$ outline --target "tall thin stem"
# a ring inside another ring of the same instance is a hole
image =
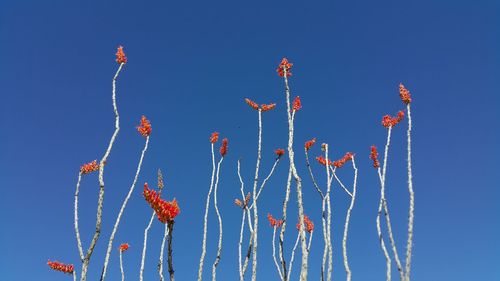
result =
[[[289,267],[288,276],[287,275],[287,280],[290,280],[290,277],[292,270],[293,263],[296,249],[297,248],[300,237],[300,233],[299,231],[293,248],[292,251]]]
[[[125,279],[124,269],[123,264],[122,252],[123,251],[119,250],[119,256],[120,264],[120,268],[122,279],[122,281],[126,280]]]
[[[379,241],[386,260],[386,279],[387,281],[391,281],[391,260],[382,235],[381,226],[380,220],[385,200],[382,179],[381,171],[380,167],[377,169],[381,185],[380,199],[377,216],[376,221],[377,232]]]
[[[256,166],[254,179],[253,190],[253,199],[254,197],[253,207],[254,222],[253,228],[252,259],[252,281],[256,281],[257,273],[257,259],[258,237],[258,207],[256,199],[257,197],[257,190],[259,175],[259,171],[261,158],[262,136],[262,112],[259,108],[258,113],[258,124],[259,128],[258,135],[258,145]]]
[[[78,205],[79,189],[82,176],[82,172],[79,172],[76,187],[74,198],[74,225],[77,243],[78,250],[81,261],[83,262],[84,257],[82,245],[79,231],[78,216]]]
[[[168,223],[167,221],[168,227],[168,235],[167,239],[168,247],[168,254],[167,258],[169,275],[170,277],[170,281],[175,281],[174,273],[173,262],[172,252],[173,250],[172,245],[173,235],[174,221],[169,221]]]
[[[152,225],[153,220],[156,215],[156,214],[153,210],[153,212],[150,219],[148,224],[144,231],[144,237],[142,253],[141,258],[141,263],[139,280],[142,281],[143,281],[143,276],[145,261],[146,252],[148,236],[148,233]]]
[[[198,281],[202,281],[202,277],[204,261],[206,253],[206,242],[207,234],[208,214],[210,202],[210,198],[212,191],[214,183],[214,180],[216,168],[215,163],[214,145],[212,142],[211,146],[212,162],[212,173],[210,186],[208,194],[207,194],[205,211],[204,218],[203,236],[202,245],[202,251],[199,264],[198,277]]]
[[[221,258],[222,244],[223,231],[222,224],[222,219],[219,211],[217,197],[218,185],[219,181],[220,167],[224,157],[222,157],[218,163],[217,168],[216,178],[214,190],[214,205],[216,213],[218,218],[219,226],[219,237],[217,251],[216,259],[215,260],[212,267],[212,280],[215,281],[216,279],[216,269],[219,263]]]
[[[164,281],[163,268],[163,263],[164,251],[165,243],[167,239],[169,232],[168,223],[165,223],[164,235],[162,241],[160,252],[160,254],[158,266],[158,270],[160,278],[160,281]]]
[[[273,228],[273,234],[272,247],[272,251],[273,259],[279,275],[280,276],[280,280],[283,280],[283,276],[279,265],[276,256],[276,250],[275,252],[276,245],[275,247],[276,231],[277,227],[275,225]]]
[[[332,217],[331,204],[330,194],[331,194],[332,177],[330,175],[329,147],[328,144],[325,144],[325,158],[326,164],[325,166],[327,178],[327,190],[326,195],[324,201],[326,201],[327,211],[327,226],[326,231],[328,243],[328,263],[327,280],[330,281],[332,277],[333,265],[333,250],[331,232],[331,221]]]
[[[143,160],[148,147],[149,141],[149,136],[147,136],[144,147],[142,151],[133,182],[125,199],[123,202],[112,231],[108,244],[108,246],[105,258],[103,271],[101,277],[101,281],[104,281],[106,276],[107,268],[109,261],[112,247],[115,235],[117,231],[121,218],[129,200],[137,182],[141,169]]]
[[[343,238],[342,245],[343,249],[343,253],[344,265],[346,273],[346,280],[349,281],[351,280],[351,276],[352,274],[349,265],[347,253],[347,245],[348,231],[351,213],[354,206],[355,201],[356,197],[358,169],[357,169],[354,156],[352,156],[352,163],[354,171],[354,179],[351,200],[350,205],[348,209],[345,221]]]
[[[112,83],[112,98],[113,106],[115,117],[115,129],[110,141],[107,149],[103,157],[100,162],[99,169],[99,191],[97,207],[96,220],[95,231],[92,239],[88,249],[82,263],[81,281],[85,281],[91,257],[101,232],[102,216],[105,183],[104,185],[104,166],[105,166],[113,145],[120,129],[120,119],[116,102],[116,81],[121,70],[125,63],[121,63],[118,69],[113,78]]]
[[[412,176],[411,151],[411,139],[412,121],[411,116],[410,105],[408,102],[407,107],[408,122],[407,137],[407,158],[408,180],[408,188],[410,197],[409,210],[408,235],[406,257],[406,265],[405,269],[406,277],[406,281],[410,281],[411,260],[412,256],[413,235],[414,215],[414,196]]]
[[[246,209],[243,209],[242,212],[242,218],[240,230],[240,234],[238,246],[238,262],[239,268],[238,266],[239,271],[240,281],[244,281],[244,278],[242,268],[242,250],[243,238],[243,234],[245,223]]]

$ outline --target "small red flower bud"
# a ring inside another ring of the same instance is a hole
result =
[[[302,108],[301,103],[300,97],[298,96],[296,96],[293,102],[293,106],[292,109],[293,111],[297,111],[301,109]]]
[[[127,57],[126,57],[122,46],[120,46],[117,48],[116,57],[116,62],[119,64],[123,64],[127,63]]]
[[[80,167],[80,173],[84,175],[92,172],[100,170],[99,169],[99,164],[97,164],[97,160],[95,160],[93,161],[85,164]]]
[[[251,107],[256,110],[260,109],[259,108],[259,105],[253,101],[247,98],[245,98],[245,102]]]
[[[316,138],[314,138],[306,142],[305,143],[305,148],[307,151],[315,144],[316,140]]]
[[[284,77],[284,74],[286,70],[286,76],[288,77],[292,75],[291,70],[293,64],[288,62],[289,61],[285,58],[283,58],[281,62],[278,66],[277,70],[276,70],[279,76]]]
[[[336,168],[340,168],[348,161],[353,159],[351,158],[355,155],[353,153],[347,152],[342,158],[338,160],[333,162],[333,166],[335,166]]]
[[[400,83],[399,87],[400,97],[404,104],[410,104],[412,100],[411,97],[409,90],[408,91],[402,83]]]
[[[211,134],[210,141],[211,143],[215,143],[217,142],[219,137],[219,133],[218,132],[214,132]]]
[[[275,109],[276,105],[277,104],[273,103],[271,104],[265,104],[261,105],[261,111],[264,112],[274,109]]]
[[[227,153],[228,144],[228,140],[229,139],[225,138],[222,140],[222,144],[220,148],[220,153],[222,157],[226,157],[225,156]]]
[[[124,252],[128,250],[129,248],[129,244],[127,243],[122,243],[119,247],[119,251],[122,252]]]
[[[276,148],[275,153],[277,156],[279,158],[285,154],[285,150],[283,149],[277,149]]]
[[[372,145],[371,148],[370,158],[373,162],[373,167],[375,168],[379,168],[380,166],[380,164],[378,158],[378,152],[376,146]]]
[[[152,130],[152,128],[149,120],[143,115],[141,118],[141,122],[139,126],[138,125],[137,130],[142,136],[147,137],[151,134]]]
[[[317,157],[316,158],[316,159],[321,165],[326,166],[326,162],[327,163],[325,158],[323,156],[319,156]],[[328,165],[330,166],[334,166],[334,162],[333,162],[330,160],[328,160]]]
[[[382,126],[387,127],[385,128],[393,127],[403,120],[404,116],[404,111],[399,111],[396,117],[392,117],[389,115],[387,115],[383,116],[382,121]]]
[[[314,224],[309,218],[307,215],[304,215],[304,224],[307,232],[310,233],[314,230]],[[299,229],[300,231],[300,223],[297,223],[296,227],[298,231]]]
[[[53,261],[53,262],[49,260],[47,263],[50,268],[56,271],[59,271],[64,273],[73,274],[74,270],[74,265],[70,264],[64,264],[57,261]]]

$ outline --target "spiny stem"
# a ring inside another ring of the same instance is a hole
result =
[[[273,234],[272,247],[272,251],[274,262],[280,277],[280,280],[283,280],[283,276],[281,272],[281,270],[276,257],[275,245],[276,231],[277,226],[274,226],[273,229]]]
[[[74,198],[74,225],[78,249],[80,258],[83,263],[83,261],[84,257],[82,245],[80,237],[78,219],[78,203],[79,189],[82,176],[82,172],[79,172],[76,187]]]
[[[208,213],[210,201],[210,195],[211,195],[214,183],[215,171],[216,169],[215,162],[214,145],[212,142],[211,146],[212,162],[212,173],[210,186],[209,191],[207,195],[205,211],[204,218],[203,237],[202,244],[202,253],[200,258],[198,274],[198,281],[202,281],[202,276],[204,260],[206,253],[206,245],[207,231],[208,217]]]
[[[379,180],[380,178],[381,187],[380,200],[378,210],[376,221],[377,232],[378,236],[381,246],[383,252],[386,260],[386,279],[387,281],[391,281],[391,259],[388,252],[382,235],[380,223],[380,218],[382,213],[382,209],[384,205],[385,199],[384,191],[383,187],[381,171],[380,167],[376,170],[378,170]]]
[[[168,258],[167,258],[169,273],[170,277],[170,281],[175,281],[174,274],[173,264],[172,251],[173,229],[175,221],[171,221],[166,223],[168,224],[168,235],[167,239],[168,243]]]
[[[129,200],[137,182],[141,169],[143,160],[148,147],[149,141],[149,136],[147,136],[144,147],[142,151],[133,182],[125,199],[123,202],[120,210],[116,220],[110,237],[106,254],[105,259],[103,271],[101,277],[101,281],[104,281],[106,276],[107,268],[109,261],[112,247],[115,235],[119,225],[121,218]]]
[[[244,278],[242,268],[242,248],[243,238],[243,234],[245,223],[245,221],[246,209],[243,209],[242,214],[242,218],[240,231],[240,235],[238,247],[238,262],[239,268],[238,266],[239,271],[240,281],[244,281]]]
[[[325,196],[324,201],[326,201],[327,211],[327,226],[326,230],[328,246],[328,263],[327,280],[330,281],[332,277],[333,265],[333,250],[331,234],[331,219],[332,215],[331,206],[331,200],[330,198],[332,181],[334,176],[330,176],[329,153],[329,145],[325,143],[325,153],[326,165],[325,165],[327,180],[327,191]]]
[[[158,266],[158,270],[160,278],[160,281],[164,281],[163,268],[163,263],[164,251],[165,243],[167,239],[169,232],[168,223],[165,224],[164,235],[162,241],[160,252],[160,254]]]
[[[223,156],[218,163],[217,168],[215,185],[214,190],[214,205],[216,213],[218,218],[219,226],[219,236],[217,252],[216,258],[213,264],[212,269],[212,280],[215,281],[216,279],[216,269],[220,261],[221,257],[222,243],[223,231],[222,224],[222,220],[218,207],[217,195],[219,179],[220,169],[221,164],[224,158]]]
[[[152,223],[156,214],[155,214],[154,210],[153,212],[150,219],[148,224],[144,231],[144,239],[142,252],[141,259],[141,263],[139,280],[141,281],[143,280],[143,276],[145,261],[146,252],[148,236],[148,233],[152,225]]]
[[[257,197],[257,188],[259,176],[259,171],[261,158],[262,136],[262,112],[259,108],[258,113],[258,124],[259,128],[258,135],[258,145],[256,166],[254,179],[253,192],[253,196],[254,200],[253,205],[254,222],[253,229],[253,240],[252,245],[253,249],[252,254],[253,254],[252,259],[252,281],[256,281],[257,271],[257,258],[258,236],[258,207],[256,199]]]
[[[121,70],[125,63],[121,63],[118,69],[113,78],[112,83],[112,97],[113,107],[115,115],[115,129],[110,141],[107,149],[103,157],[100,162],[99,169],[99,191],[97,207],[96,220],[95,231],[92,239],[88,249],[82,263],[81,281],[85,281],[90,260],[97,242],[99,238],[101,230],[102,218],[102,213],[104,194],[104,166],[106,165],[107,159],[111,151],[113,145],[120,129],[119,123],[120,119],[117,107],[116,100],[116,81],[119,74]]]
[[[356,193],[358,170],[355,163],[355,159],[353,155],[352,157],[352,163],[354,171],[354,178],[353,187],[350,205],[347,212],[344,228],[344,232],[342,244],[343,249],[343,253],[344,265],[346,273],[346,280],[349,281],[351,280],[351,276],[352,274],[349,265],[347,253],[347,245],[348,231],[351,213],[354,206],[355,201],[356,197]]]
[[[291,275],[293,263],[296,249],[297,248],[300,237],[300,233],[299,231],[293,248],[290,261],[288,274],[287,276],[287,280],[290,280],[290,275]]]
[[[414,215],[414,196],[412,176],[411,151],[411,139],[412,121],[411,116],[410,105],[408,102],[407,107],[408,122],[407,137],[407,158],[408,180],[408,188],[410,197],[409,210],[408,235],[406,257],[406,266],[405,270],[406,276],[406,281],[410,281],[411,260],[412,256],[413,235]]]

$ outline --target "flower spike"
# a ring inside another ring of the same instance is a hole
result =
[[[404,104],[410,104],[412,100],[411,97],[409,90],[408,91],[402,83],[400,83],[399,88],[399,92],[400,97]]]
[[[119,64],[123,64],[127,63],[127,58],[123,50],[123,46],[119,46],[117,49],[116,56],[116,62]]]
[[[296,96],[293,102],[293,106],[292,109],[293,111],[297,111],[301,109],[302,108],[301,103],[300,97],[298,96]]]
[[[129,244],[127,243],[122,243],[119,247],[119,251],[122,252],[124,252],[128,250],[129,248]]]
[[[373,162],[373,166],[374,168],[378,168],[380,167],[380,163],[378,159],[378,152],[376,146],[372,145],[371,148],[370,158]]]
[[[284,77],[285,70],[286,71],[287,78],[288,77],[292,75],[291,71],[290,71],[293,65],[291,62],[290,64],[286,58],[283,58],[281,62],[278,66],[277,70],[276,70],[279,76]]]
[[[256,110],[259,110],[259,105],[253,101],[247,98],[245,98],[245,102],[252,108]]]
[[[55,261],[50,261],[50,259],[47,263],[50,268],[56,271],[59,271],[64,273],[73,274],[74,270],[74,265],[72,264],[65,264]]]
[[[96,160],[93,161],[85,164],[81,166],[80,171],[82,175],[88,174],[92,172],[98,171],[99,169],[99,165]]]
[[[217,142],[219,137],[219,133],[217,132],[213,132],[210,137],[210,141],[212,144]]]
[[[222,146],[220,148],[220,153],[222,157],[225,157],[226,153],[227,155],[228,139],[226,138],[225,137],[222,141]]]
[[[141,118],[141,122],[139,126],[138,125],[137,130],[142,136],[147,137],[151,134],[152,130],[152,128],[149,120],[143,115]]]

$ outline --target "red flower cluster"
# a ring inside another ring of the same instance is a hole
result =
[[[70,264],[67,265],[56,261],[53,261],[53,262],[49,260],[47,263],[50,268],[54,270],[59,271],[64,273],[73,274],[74,270],[74,265]]]
[[[293,102],[293,106],[292,109],[293,111],[297,111],[301,109],[302,108],[301,103],[300,97],[298,96],[296,96]]]
[[[262,104],[261,107],[261,111],[264,112],[275,109],[276,105],[277,104],[274,103],[270,104]]]
[[[122,243],[119,247],[119,251],[122,252],[127,251],[129,248],[129,244],[127,243]]]
[[[325,158],[323,156],[320,156],[316,157],[316,160],[321,164],[325,166],[326,166],[326,162],[327,163]],[[334,162],[333,162],[330,160],[328,160],[328,165],[330,166],[334,166]]]
[[[159,194],[153,190],[148,188],[148,184],[146,182],[144,185],[143,197],[144,195],[145,199],[154,210],[157,215],[158,219],[163,223],[172,222],[176,216],[180,213],[180,210],[176,198],[172,201],[166,201],[160,198]]]
[[[309,218],[307,215],[304,215],[304,224],[308,233],[311,233],[314,229],[314,224]],[[297,223],[296,227],[298,231],[299,229],[300,231],[300,223]]]
[[[375,168],[379,168],[380,166],[380,164],[378,158],[378,152],[376,146],[372,145],[371,148],[370,158],[373,162],[373,167]]]
[[[93,161],[85,164],[80,167],[80,173],[83,174],[88,174],[92,172],[100,170],[99,169],[99,165],[96,160]]]
[[[219,137],[219,133],[217,132],[213,132],[210,137],[210,141],[212,144],[217,142]]]
[[[403,111],[399,111],[396,117],[392,117],[389,115],[387,115],[383,116],[381,124],[386,128],[393,127],[403,120],[404,116],[404,112]]]
[[[259,108],[259,105],[253,101],[247,98],[245,98],[245,102],[251,107],[256,110],[260,109]]]
[[[305,142],[305,148],[307,151],[315,144],[316,140],[316,138],[314,138],[310,140]]]
[[[120,64],[124,63],[123,64],[127,63],[127,57],[126,57],[122,46],[120,46],[117,48],[116,57],[116,61],[119,65]]]
[[[228,140],[229,139],[225,138],[222,140],[222,144],[220,148],[220,153],[222,157],[225,157],[226,153],[227,155]]]
[[[347,152],[342,158],[338,160],[333,162],[333,166],[335,166],[337,168],[341,168],[345,163],[353,158],[354,154]]]
[[[411,96],[409,90],[408,91],[402,83],[400,83],[399,87],[400,97],[404,104],[410,104],[411,102]]]
[[[285,154],[285,150],[283,149],[277,149],[276,148],[275,153],[277,156],[279,158]]]
[[[293,65],[291,62],[290,64],[286,58],[283,58],[276,71],[277,71],[278,75],[282,77],[284,77],[285,69],[287,77],[291,76],[292,75],[291,71],[290,71]]]
[[[137,128],[138,131],[142,136],[147,137],[151,134],[152,130],[152,128],[149,120],[143,115],[141,118],[141,123]]]
[[[270,223],[270,226],[274,228],[275,227],[281,227],[283,223],[283,220],[278,220],[273,217],[269,212],[267,216],[267,217]]]

